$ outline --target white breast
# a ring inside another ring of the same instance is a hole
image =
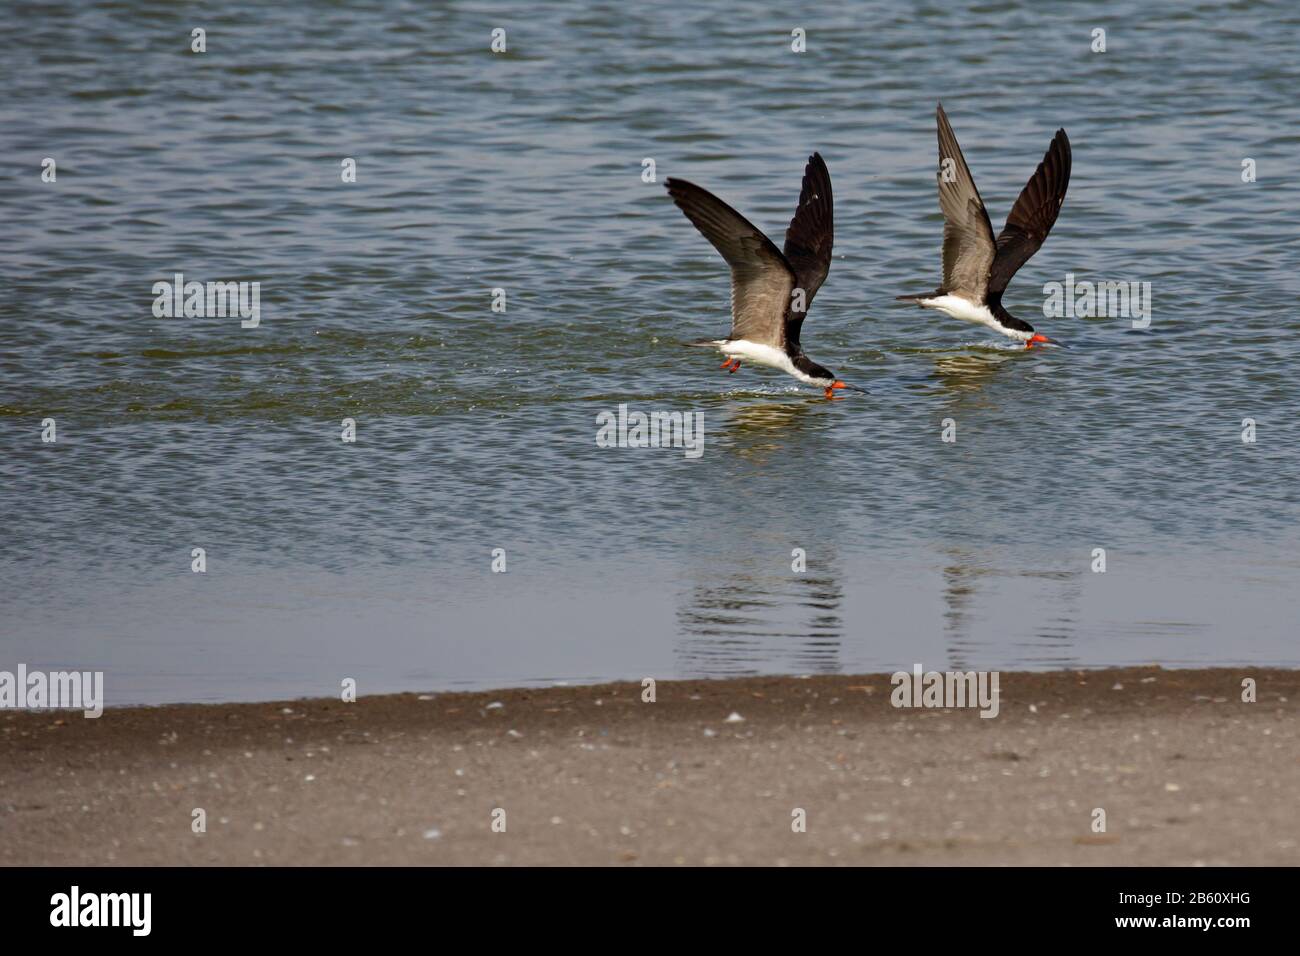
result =
[[[991,311],[983,304],[978,305],[960,296],[947,294],[942,296],[918,300],[922,306],[939,310],[952,317],[965,321],[972,322],[994,327],[998,325]]]
[[[1028,341],[1032,333],[1009,329],[1000,324],[986,305],[974,303],[960,296],[947,294],[942,296],[918,300],[920,305],[941,311],[954,318],[986,326],[1008,337],[1022,341]]]
[[[781,370],[803,382],[811,384],[819,384],[816,380],[797,369],[785,351],[769,345],[756,343],[747,339],[718,341],[717,345],[720,351],[730,357]]]

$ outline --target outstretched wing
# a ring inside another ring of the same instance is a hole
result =
[[[989,279],[989,293],[999,294],[1003,292],[1016,272],[1041,247],[1057,218],[1068,187],[1072,160],[1070,143],[1064,130],[1059,128],[1044,157],[1020,194],[1009,215],[1006,224],[996,240],[996,252]]]
[[[943,250],[943,291],[961,296],[975,303],[983,303],[988,281],[989,270],[994,260],[995,246],[990,220],[945,112],[940,104],[936,112],[940,163],[937,176],[941,209],[945,218]]]
[[[804,172],[799,203],[786,233],[783,255],[795,272],[797,288],[803,290],[803,311],[792,308],[788,316],[786,335],[788,341],[798,343],[803,321],[817,291],[826,279],[830,267],[833,242],[833,197],[828,169],[820,154],[815,152],[809,159]]]
[[[664,183],[675,203],[729,264],[732,276],[732,320],[731,339],[743,339],[780,348],[785,344],[785,316],[796,281],[795,272],[782,254],[764,234],[726,203],[704,189],[684,180],[670,178]]]

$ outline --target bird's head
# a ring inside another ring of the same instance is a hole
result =
[[[834,387],[838,380],[836,375],[827,368],[809,360],[805,360],[799,369],[811,379],[812,383],[824,388]]]
[[[805,355],[800,355],[794,363],[797,369],[809,378],[810,383],[825,389],[827,397],[833,397],[835,391],[846,389],[866,393],[866,390],[847,383],[840,379],[830,370],[810,360]]]

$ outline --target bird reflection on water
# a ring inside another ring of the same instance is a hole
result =
[[[680,634],[675,655],[681,672],[705,677],[734,676],[779,670],[798,673],[837,673],[841,668],[842,621],[840,610],[844,595],[840,581],[828,571],[810,567],[807,572],[738,572],[721,585],[697,584],[684,589],[678,616]]]

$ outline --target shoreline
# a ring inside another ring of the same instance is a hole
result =
[[[1294,865],[1300,862],[1300,757],[1300,671],[1247,666],[1209,669],[1116,668],[1001,673],[998,717],[981,719],[978,709],[894,708],[889,674],[658,681],[654,703],[643,702],[640,682],[364,697],[351,704],[329,698],[271,702],[113,707],[91,720],[74,711],[0,712],[0,865],[590,864],[601,865],[849,864]],[[1241,702],[1244,677],[1256,680],[1256,703]],[[1094,831],[1095,810],[1106,811],[1106,832]],[[194,833],[196,810],[202,810],[207,832]],[[801,810],[805,831],[792,831]]]

